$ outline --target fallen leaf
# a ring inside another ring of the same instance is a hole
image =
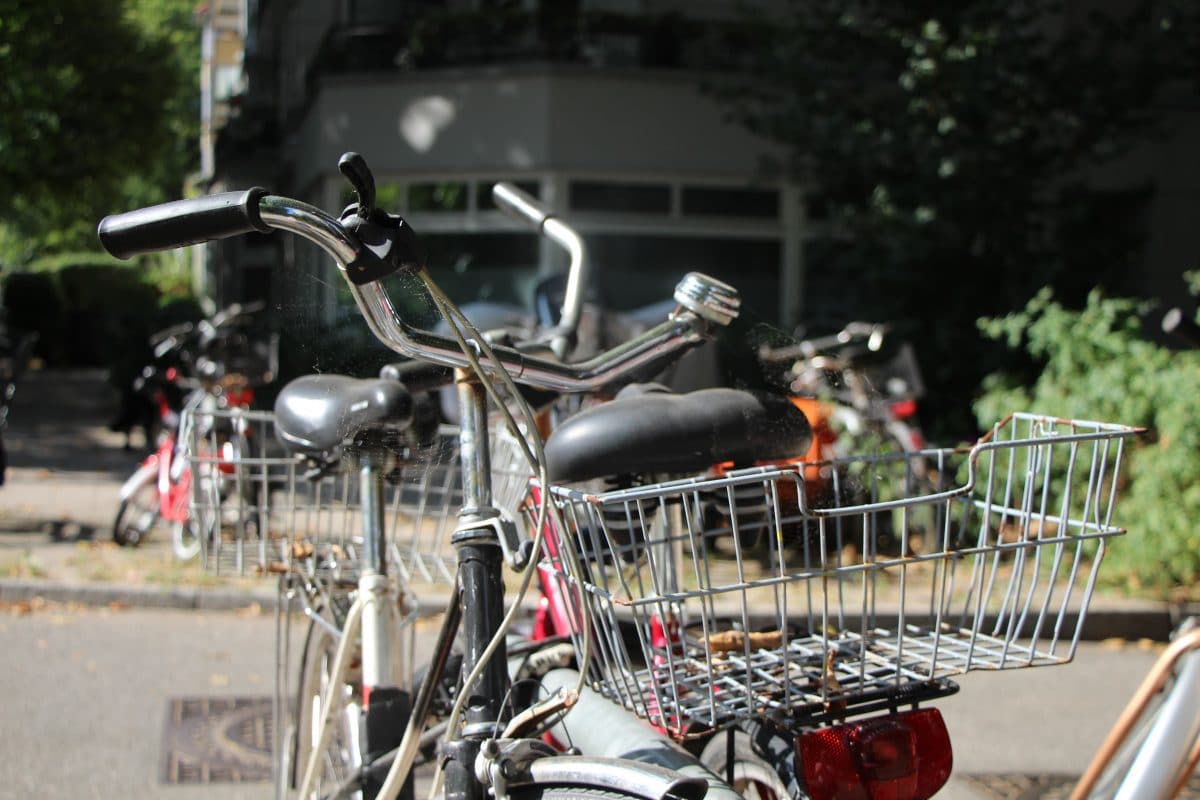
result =
[[[261,604],[257,602],[254,602],[243,608],[239,609],[235,612],[237,616],[244,618],[254,617],[259,616],[262,612],[262,608]]]

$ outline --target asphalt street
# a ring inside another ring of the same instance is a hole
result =
[[[147,798],[270,798],[269,783],[182,785],[164,783],[164,732],[171,700],[182,698],[266,698],[272,693],[275,625],[274,614],[67,607],[50,605],[23,614],[12,608],[0,618],[0,670],[7,692],[0,709],[0,739],[5,756],[0,761],[0,797]],[[1084,643],[1075,663],[1066,666],[964,676],[960,694],[940,702],[955,746],[955,779],[939,797],[963,799],[1001,797],[987,789],[999,776],[1078,775],[1154,657],[1154,650]],[[428,621],[418,630],[422,644],[427,643],[436,628]],[[981,774],[994,776],[987,780],[966,777]]]

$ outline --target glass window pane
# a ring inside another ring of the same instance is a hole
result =
[[[642,213],[667,214],[670,210],[670,187],[661,184],[617,183],[586,181],[571,181],[569,188],[569,205],[573,210],[627,213]]]
[[[602,303],[609,308],[627,310],[657,303],[671,298],[677,282],[689,271],[699,271],[729,283],[740,291],[746,316],[758,319],[775,320],[778,315],[778,279],[780,260],[780,243],[773,239],[760,239],[610,234],[587,237],[593,279],[599,291]]]
[[[777,218],[779,214],[779,193],[775,190],[766,190],[724,187],[710,187],[688,186],[682,189],[682,214],[687,215],[718,216],[729,217]]]
[[[426,254],[426,261],[437,282],[455,302],[462,303],[474,300],[486,300],[531,308],[532,287],[537,278],[539,251],[538,237],[531,233],[456,233],[452,234],[421,234],[421,242]]]
[[[450,181],[445,182],[413,183],[408,188],[408,207],[410,212],[459,212],[466,211],[468,206],[468,183]]]
[[[376,182],[376,206],[390,213],[398,213],[403,190],[399,183],[391,182]],[[356,202],[356,195],[354,191],[349,185],[344,185],[340,195],[342,208]],[[339,214],[342,209],[338,208]]]

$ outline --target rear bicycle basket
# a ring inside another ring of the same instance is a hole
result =
[[[287,452],[275,436],[273,413],[238,410],[197,412],[189,457],[194,477],[190,513],[200,527],[205,568],[218,574],[261,575],[298,570],[340,580],[356,581],[363,549],[363,512],[358,471],[348,457],[329,470],[319,471]],[[384,524],[388,534],[389,562],[408,583],[448,584],[454,580],[455,556],[449,541],[462,503],[461,469],[458,459],[458,430],[452,426],[441,426],[431,441],[398,449],[395,467],[387,473],[384,484]],[[515,507],[527,484],[527,474],[513,472],[503,455],[509,451],[497,447],[505,474],[497,479],[497,497]]]
[[[974,447],[851,458],[779,468],[757,468],[600,494],[551,486],[566,531],[549,531],[541,565],[559,595],[573,605],[576,646],[582,646],[583,614],[589,623],[593,656],[590,677],[598,691],[677,736],[759,714],[802,725],[862,713],[945,692],[945,678],[974,669],[999,669],[1064,663],[1073,657],[1108,538],[1125,532],[1111,522],[1125,440],[1138,432],[1128,427],[1019,414],[1008,417]],[[565,557],[563,541],[573,543],[578,562]]]

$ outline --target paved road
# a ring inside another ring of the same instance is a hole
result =
[[[271,615],[246,616],[163,611],[60,610],[41,610],[28,615],[0,617],[0,674],[4,675],[5,701],[0,704],[0,740],[4,740],[4,758],[0,760],[0,796],[7,797],[186,798],[270,798],[267,784],[217,786],[164,786],[162,742],[170,698],[202,696],[269,696],[272,687],[274,619]]]
[[[163,782],[163,738],[170,699],[184,697],[266,697],[272,692],[274,616],[217,612],[48,608],[26,615],[0,615],[0,670],[7,692],[0,709],[0,741],[4,742],[4,758],[0,759],[0,797],[35,797],[212,798],[268,798],[268,784],[219,784],[205,787],[168,785]],[[956,777],[942,798],[995,798],[957,776],[966,773],[1080,773],[1103,734],[1154,657],[1151,651],[1083,644],[1077,663],[1064,667],[966,676],[961,694],[941,702],[955,745]],[[430,623],[421,629],[428,637],[434,628]]]

